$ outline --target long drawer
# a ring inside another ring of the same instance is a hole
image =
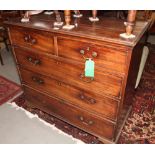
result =
[[[62,57],[82,62],[84,61],[84,58],[92,58],[95,62],[96,66],[98,66],[111,70],[115,72],[124,73],[126,72],[127,56],[127,52],[121,52],[117,49],[115,49],[112,47],[108,48],[103,45],[96,45],[88,42],[84,42],[77,40],[73,40],[65,38],[58,37],[58,54],[61,58]]]
[[[21,73],[21,77],[24,84],[28,85],[36,89],[49,94],[57,97],[61,99],[62,103],[63,102],[67,101],[71,104],[84,109],[93,113],[107,118],[115,121],[117,118],[117,114],[119,103],[118,101],[98,95],[93,93],[89,93],[80,89],[77,89],[61,81],[46,77],[37,73],[31,72],[27,70],[23,69],[20,69]]]
[[[115,127],[115,123],[110,122],[105,120],[101,118],[91,114],[83,110],[69,105],[65,103],[62,104],[62,102],[54,98],[49,97],[31,89],[28,89],[27,87],[23,87],[25,88],[24,90],[26,98],[31,106],[41,109],[46,112],[51,114],[65,121],[86,131],[99,137],[104,138],[111,140],[112,140],[114,133]]]
[[[41,32],[40,30],[40,32],[26,28],[19,28],[13,29],[15,28],[10,28],[12,44],[33,49],[34,50],[38,50],[43,52],[52,53],[50,54],[55,54],[54,49],[54,40],[52,34],[47,33],[45,32]]]
[[[84,64],[72,64],[68,62],[61,61],[57,59],[52,59],[52,58],[45,55],[44,55],[19,48],[15,48],[15,51],[18,63],[28,69],[45,75],[52,76],[56,77],[62,81],[83,89],[83,90],[90,91],[94,93],[97,93],[101,95],[106,95],[111,96],[116,98],[120,98],[121,96],[122,78],[114,75],[103,72],[99,70],[95,69],[95,77],[93,80],[90,78],[86,78],[83,76],[84,70]]]

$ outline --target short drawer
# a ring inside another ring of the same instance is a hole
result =
[[[40,109],[65,121],[75,126],[99,137],[104,138],[111,140],[113,139],[115,127],[115,123],[110,122],[112,121],[105,120],[97,116],[83,110],[67,104],[65,103],[62,104],[62,102],[54,98],[50,97],[49,97],[31,89],[29,89],[26,87],[24,87],[26,99],[28,100],[29,104],[34,107]]]
[[[58,53],[60,57],[66,58],[78,61],[79,62],[83,62],[85,61],[84,58],[91,58],[95,61],[95,65],[107,69],[114,71],[114,72],[125,73],[126,69],[127,59],[127,53],[126,51],[120,52],[120,50],[119,49],[115,49],[111,47],[107,47],[99,45],[97,45],[89,43],[89,39],[87,43],[75,40],[68,39],[64,38],[66,39],[60,37],[59,39],[58,37]]]
[[[44,32],[33,30],[26,28],[22,29],[24,28],[10,28],[11,40],[13,45],[16,45],[24,47],[31,48],[33,50],[39,50],[43,52],[47,52],[53,54],[54,54],[54,40],[52,34],[51,34]]]
[[[59,79],[76,87],[81,88],[86,91],[97,93],[101,95],[106,95],[118,98],[121,98],[121,92],[123,78],[110,74],[103,72],[99,70],[95,69],[95,77],[93,80],[89,78],[85,78],[83,72],[84,74],[84,64],[74,64],[67,62],[62,61],[37,53],[32,52],[18,48],[15,48],[15,51],[18,63],[25,68],[29,69],[29,70],[33,71],[46,75],[58,78]]]
[[[53,95],[63,100],[61,101],[64,102],[66,101],[70,103],[71,104],[84,109],[93,113],[110,119],[115,121],[117,117],[117,114],[119,103],[118,101],[105,97],[99,95],[94,93],[89,93],[80,89],[78,89],[60,81],[50,78],[22,69],[21,68],[21,72],[23,83],[32,87],[36,89],[49,94],[49,95]]]

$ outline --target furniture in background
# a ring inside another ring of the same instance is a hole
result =
[[[146,21],[148,21],[150,23],[148,28],[147,31],[146,44],[143,49],[142,58],[141,56],[141,61],[138,74],[136,83],[135,88],[137,88],[140,82],[141,78],[145,65],[146,62],[149,54],[150,48],[150,43],[148,42],[148,38],[150,35],[151,34],[152,34],[155,21],[155,13],[153,11],[149,10],[144,10],[146,11],[138,11],[138,15],[136,16],[137,20]]]
[[[9,51],[9,46],[8,48],[9,43],[8,34],[6,29],[3,23],[5,21],[12,19],[16,17],[21,17],[22,13],[23,13],[25,12],[14,10],[10,11],[8,10],[2,11],[4,10],[0,10],[0,43],[4,43],[5,46],[7,51]],[[5,64],[3,62],[2,55],[0,55],[1,64]]]
[[[65,10],[65,21],[64,25],[69,27],[73,25],[72,29],[63,29],[63,25],[58,27],[60,29],[55,29],[54,23],[56,20],[54,15],[48,15],[42,14],[31,16],[29,22],[23,22],[19,19],[12,20],[5,23],[8,29],[10,40],[20,77],[28,107],[40,109],[56,117],[98,137],[102,141],[105,143],[116,143],[119,137],[122,128],[127,117],[130,112],[135,89],[135,86],[143,49],[146,38],[146,31],[149,25],[147,22],[139,21],[135,22],[136,12],[135,10],[129,11],[127,21],[124,26],[124,21],[120,20],[100,17],[98,21],[95,21],[97,16],[97,11],[93,10],[92,18],[95,20],[91,22],[88,18],[84,16],[77,21],[77,19],[71,17],[70,10]],[[92,60],[95,64],[95,74],[94,78],[85,76],[85,63],[88,58]],[[124,38],[119,35],[123,33],[125,33]],[[74,25],[74,20],[76,20],[76,25]]]
[[[8,39],[7,32],[5,28],[1,25],[0,28],[0,43],[4,43],[7,50],[8,52],[9,50],[7,41]]]
[[[16,10],[12,11],[7,10],[3,11],[1,9],[0,14],[0,42],[4,42],[5,46],[7,50],[8,51],[9,51],[8,44],[7,42],[8,38],[7,32],[4,26],[3,22],[16,17],[20,17],[21,16],[21,12]]]

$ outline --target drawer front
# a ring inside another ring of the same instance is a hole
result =
[[[25,29],[19,28],[14,29],[10,28],[10,32],[11,36],[12,44],[29,48],[36,50],[39,50],[43,52],[47,52],[53,54],[54,54],[54,43],[53,39],[54,40],[52,35],[45,32],[42,32],[34,30],[23,28]]]
[[[81,62],[85,61],[84,58],[93,58],[94,62],[95,60],[95,65],[107,69],[111,70],[116,72],[125,73],[127,60],[127,53],[123,52],[120,52],[118,49],[116,50],[109,47],[109,48],[102,46],[92,44],[88,42],[88,43],[68,39],[58,38],[58,52],[59,56],[66,58],[75,60],[79,62]]]
[[[111,122],[107,121],[89,113],[73,106],[71,106],[65,103],[62,104],[62,102],[54,98],[49,97],[39,93],[26,87],[25,88],[25,94],[26,98],[30,103],[32,107],[32,105],[36,108],[42,109],[42,110],[55,116],[69,123],[95,135],[103,138],[103,137],[111,140],[113,137],[115,126],[115,124]]]
[[[84,89],[84,90],[93,92],[102,95],[104,94],[109,95],[113,97],[120,98],[121,96],[122,78],[118,77],[114,75],[110,75],[106,73],[104,73],[98,70],[95,70],[95,77],[93,80],[89,78],[85,78],[83,75],[84,71],[84,64],[76,65],[78,64],[71,64],[66,62],[53,59],[44,55],[39,54],[34,52],[24,51],[25,50],[19,48],[15,48],[15,51],[18,63],[23,66],[33,71],[44,74],[44,75],[55,76],[59,78],[60,80],[80,88]]]
[[[104,97],[102,97],[99,95],[93,93],[89,93],[79,89],[77,89],[60,81],[50,78],[22,69],[21,68],[21,72],[23,83],[32,87],[36,89],[49,94],[57,97],[62,99],[62,103],[63,102],[67,101],[71,104],[84,109],[91,112],[96,114],[110,119],[115,121],[117,117],[118,101]]]

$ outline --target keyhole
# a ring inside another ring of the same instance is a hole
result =
[[[87,51],[91,50],[90,49],[90,47],[87,47]]]

